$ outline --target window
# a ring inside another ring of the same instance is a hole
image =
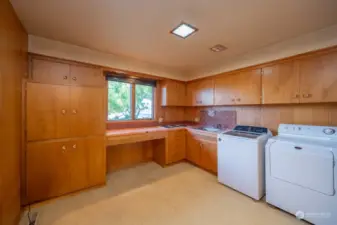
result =
[[[135,120],[150,120],[154,119],[154,97],[155,83],[151,82],[148,83],[137,80],[122,78],[111,77],[107,77],[108,81],[108,121]]]

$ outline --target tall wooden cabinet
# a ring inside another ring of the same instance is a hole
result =
[[[25,133],[27,143],[26,152],[26,199],[28,203],[39,201],[89,187],[105,183],[105,98],[105,81],[100,69],[76,64],[70,64],[42,59],[31,58],[31,74],[26,84],[26,126]]]

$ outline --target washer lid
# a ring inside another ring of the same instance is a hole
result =
[[[334,179],[334,155],[331,150],[331,148],[323,147],[324,146],[303,145],[296,143],[276,141],[269,145],[270,169],[270,173],[272,177],[287,182],[327,195],[331,196],[335,194]]]

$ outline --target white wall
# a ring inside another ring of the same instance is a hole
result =
[[[310,33],[271,45],[265,47],[252,52],[247,53],[234,58],[230,60],[224,61],[221,65],[214,67],[206,68],[202,68],[195,71],[191,71],[189,74],[188,80],[199,78],[222,73],[259,64],[266,62],[284,58],[295,55],[316,50],[333,46],[337,45],[337,25],[334,25],[327,28]]]
[[[93,64],[107,67],[114,68],[153,75],[163,77],[182,80],[187,77],[182,77],[180,71],[156,65],[149,63],[139,61],[134,59],[101,52],[78,46],[48,39],[32,35],[29,35],[28,52],[64,59]]]

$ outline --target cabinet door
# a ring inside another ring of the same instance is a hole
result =
[[[69,174],[70,178],[69,183],[70,192],[105,183],[105,174],[106,170],[105,155],[105,143],[104,136],[99,137],[83,138],[72,141],[68,151],[67,152],[69,158],[70,166]]]
[[[257,70],[249,70],[241,72],[238,75],[234,76],[235,80],[235,87],[236,97],[235,101],[236,105],[261,104],[261,70],[259,69]]]
[[[173,131],[169,131],[168,134],[168,163],[178,162],[179,161],[184,159],[186,154],[186,145],[185,134],[186,136],[185,130],[177,130]]]
[[[27,83],[26,108],[27,137],[28,141],[39,140],[62,138],[69,137],[70,133],[69,126],[70,120],[69,103],[70,87],[61,85],[40,84],[36,83]]]
[[[195,164],[199,165],[200,163],[200,144],[199,140],[194,137],[191,133],[187,133],[186,137],[187,145],[186,152],[186,156],[187,160],[188,160]]]
[[[189,106],[193,106],[197,105],[196,95],[195,94],[197,86],[196,88],[196,82],[191,82],[186,85],[186,105]]]
[[[206,79],[197,82],[195,94],[196,105],[213,105],[214,103],[214,80],[212,79]]]
[[[105,98],[104,96],[106,93],[104,88],[84,87],[72,87],[70,91],[70,110],[71,118],[70,123],[71,137],[82,137],[92,135],[103,135],[105,131],[105,114],[106,116],[105,107]]]
[[[105,84],[105,79],[101,70],[98,68],[86,66],[75,65],[71,65],[70,70],[71,80],[71,84],[73,85],[86,86],[96,86],[103,87]]]
[[[27,199],[29,203],[35,202],[68,193],[70,189],[69,182],[69,175],[70,169],[69,158],[67,152],[70,146],[70,142],[35,142],[27,144],[26,161],[26,179]]]
[[[173,81],[168,80],[163,84],[161,88],[162,106],[185,106],[186,90],[185,84],[181,82]]]
[[[301,97],[300,101],[304,103],[315,102],[337,102],[337,52],[332,52],[332,53],[317,55],[304,58],[299,60],[300,87]]]
[[[200,166],[205,169],[212,172],[217,173],[217,142],[214,142],[206,140],[200,140],[201,147],[200,158]]]
[[[272,104],[295,103],[299,103],[300,96],[299,93],[299,78],[297,70],[295,61],[291,61],[289,62],[277,64],[269,67],[262,68],[262,85],[263,101],[262,99],[263,104]]]
[[[216,78],[215,79],[215,89],[215,97],[214,95],[215,101],[215,105],[234,105],[235,103],[235,96],[236,92],[235,85],[236,85],[235,80],[235,76],[238,74],[232,74],[228,75],[223,75]]]
[[[31,77],[34,81],[39,83],[56,84],[64,85],[70,83],[70,67],[68,64],[53,62],[47,60],[33,59],[32,62],[32,66]]]

